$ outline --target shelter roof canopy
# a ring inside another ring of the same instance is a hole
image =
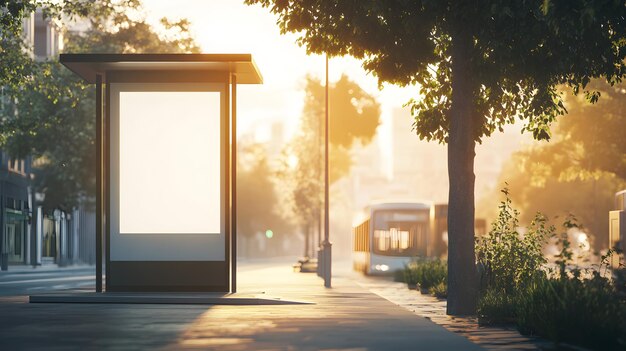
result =
[[[186,71],[219,72],[233,74],[237,77],[237,84],[262,84],[263,79],[255,63],[250,54],[95,54],[88,53],[84,54],[60,54],[60,62],[89,83],[96,83],[96,74],[104,74],[113,71]]]

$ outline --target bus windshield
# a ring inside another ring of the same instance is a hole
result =
[[[429,210],[379,210],[374,212],[373,217],[373,241],[372,246],[375,254],[390,256],[426,256],[426,244],[428,228]]]

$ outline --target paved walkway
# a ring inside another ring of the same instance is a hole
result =
[[[513,327],[491,326],[480,326],[476,317],[455,317],[446,315],[446,301],[429,295],[424,295],[414,290],[409,290],[404,283],[390,282],[370,278],[359,281],[359,285],[420,316],[424,317],[449,330],[463,336],[487,350],[493,351],[514,350],[554,350],[559,347],[553,343],[540,338],[523,336]],[[585,350],[580,348],[571,348],[561,345],[560,350]]]
[[[221,350],[478,350],[482,349],[467,340],[421,317],[417,316],[370,292],[349,279],[335,277],[332,289],[322,287],[322,280],[314,274],[293,273],[290,267],[269,267],[240,273],[240,293],[260,293],[292,300],[315,302],[310,305],[245,307],[215,306],[196,319],[174,344],[167,347],[172,350],[190,347],[215,346]]]
[[[243,268],[239,273],[240,293],[261,295],[314,302],[309,305],[251,306],[112,305],[82,304],[27,304],[25,298],[0,298],[0,343],[3,349],[30,349],[65,350],[69,349],[92,350],[112,349],[119,350],[136,350],[157,349],[170,350],[195,349],[240,350],[482,350],[476,344],[373,293],[349,278],[335,278],[331,289],[324,288],[321,279],[314,274],[294,273],[290,266]]]

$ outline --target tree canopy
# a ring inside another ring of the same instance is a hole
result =
[[[593,90],[601,94],[601,99],[593,105],[586,104],[579,96],[567,96],[568,117],[560,121],[557,125],[556,132],[558,136],[553,142],[540,148],[544,154],[542,163],[549,167],[551,175],[560,179],[569,180],[574,178],[585,179],[592,178],[601,173],[608,173],[626,181],[626,139],[623,134],[626,129],[626,84],[617,84],[612,86],[601,80],[593,80],[588,84]]]
[[[372,140],[380,123],[380,106],[374,98],[366,92],[346,75],[342,75],[339,80],[331,84],[329,91],[329,110],[333,118],[330,118],[330,143],[334,145],[349,148],[356,142],[367,144]],[[325,101],[325,86],[318,80],[308,76],[306,83],[304,113],[306,119],[311,119],[310,123],[314,124],[321,120],[323,124]]]
[[[278,23],[282,32],[300,33],[298,41],[311,53],[328,53],[334,55],[349,55],[362,59],[364,68],[378,77],[379,81],[402,85],[418,83],[424,98],[411,101],[417,135],[426,140],[447,141],[449,128],[448,121],[451,106],[452,78],[451,55],[453,33],[462,31],[471,36],[474,42],[465,59],[472,74],[472,116],[478,121],[472,135],[478,141],[518,117],[526,121],[524,129],[530,131],[539,139],[549,139],[549,125],[557,116],[565,113],[562,96],[556,87],[560,84],[567,84],[577,92],[585,90],[590,100],[597,100],[596,91],[586,89],[592,77],[604,76],[611,83],[619,82],[625,73],[626,20],[624,1],[539,1],[533,0],[511,1],[357,1],[299,1],[247,0],[246,3],[260,3],[279,16]]]
[[[299,33],[298,42],[310,52],[352,56],[362,59],[364,68],[378,77],[379,81],[402,85],[419,84],[421,98],[410,101],[416,134],[423,139],[447,142],[450,185],[448,226],[449,236],[448,314],[466,314],[474,312],[477,291],[474,248],[474,144],[517,118],[524,121],[523,131],[530,131],[536,139],[550,139],[549,126],[557,117],[567,113],[557,86],[566,84],[576,93],[584,93],[589,102],[597,101],[599,94],[588,87],[591,78],[602,77],[611,84],[619,82],[626,73],[626,7],[623,0],[589,1],[585,0],[453,1],[428,0],[416,1],[335,0],[327,1],[301,0],[246,0],[248,4],[259,3],[278,16],[277,23],[283,33]]]
[[[37,9],[41,10],[45,17],[56,19],[64,18],[69,19],[79,16],[86,17],[90,12],[92,4],[86,1],[78,0],[63,0],[57,1],[35,0],[0,0],[0,63],[0,86],[16,87],[30,79],[36,68],[33,64],[33,60],[28,53],[32,50],[22,36],[23,32],[22,22],[25,17]]]
[[[329,118],[330,168],[330,182],[333,183],[349,173],[352,163],[350,151],[355,144],[368,145],[376,134],[377,128],[380,123],[380,107],[379,103],[346,75],[342,75],[339,80],[329,86],[329,110],[332,117]],[[316,150],[323,153],[323,149],[316,148],[323,140],[324,127],[325,87],[320,81],[309,76],[306,81],[305,92],[305,104],[303,110],[301,130],[302,134],[311,134],[303,139],[311,137],[319,140],[309,140],[309,143],[302,143],[301,147],[305,149],[298,152],[305,153],[310,153],[310,155],[301,157],[315,157],[319,159],[320,155]],[[317,164],[324,161],[318,159]]]
[[[238,234],[246,238],[253,238],[257,233],[272,230],[275,239],[271,241],[270,250],[279,251],[283,240],[291,234],[292,225],[285,213],[281,211],[279,197],[277,190],[275,170],[271,167],[266,155],[266,151],[262,144],[244,144],[239,146],[238,153],[243,157],[238,157],[237,178],[237,222]],[[249,250],[250,244],[246,243],[245,248]],[[246,252],[246,257],[254,253]]]
[[[289,185],[290,195],[287,199],[296,220],[302,226],[304,231],[311,230],[317,223],[320,213],[322,191],[324,126],[325,86],[318,80],[307,76],[305,90],[305,99],[299,131],[284,154],[294,156],[297,162],[293,167],[285,165],[282,173],[285,183]],[[367,144],[372,141],[380,121],[380,104],[356,83],[349,79],[345,74],[340,79],[329,86],[329,110],[332,116],[330,120],[329,149],[330,159],[329,177],[331,184],[348,174],[351,166],[351,149],[355,143]]]

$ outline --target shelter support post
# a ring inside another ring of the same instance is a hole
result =
[[[103,173],[104,169],[103,164],[103,140],[103,88],[102,75],[97,74],[96,77],[96,241],[95,239],[96,251],[96,292],[102,292],[102,252],[103,216],[102,217],[103,209],[104,192],[103,185]]]
[[[231,207],[231,221],[232,225],[231,230],[231,292],[234,293],[237,291],[236,279],[237,265],[237,194],[236,190],[237,178],[237,151],[236,118],[237,114],[236,111],[237,97],[236,92],[237,80],[236,75],[231,75],[231,140],[231,194],[232,198]]]

